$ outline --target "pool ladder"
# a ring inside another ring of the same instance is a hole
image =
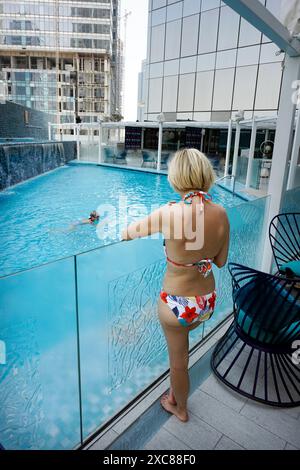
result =
[[[233,181],[232,192],[235,196],[236,192],[235,190],[236,184],[236,179],[235,175],[227,175],[225,176],[224,176],[216,180],[216,183],[218,183],[222,181],[223,180],[228,179],[232,179]]]

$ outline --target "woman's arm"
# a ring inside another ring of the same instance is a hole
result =
[[[159,208],[148,216],[141,220],[140,221],[131,223],[127,228],[123,230],[121,236],[123,241],[127,241],[148,236],[157,233],[162,232],[162,208]]]
[[[230,233],[230,227],[227,215],[225,211],[224,212],[224,216],[225,214],[224,221],[224,241],[222,247],[217,255],[214,259],[214,263],[218,268],[222,268],[226,263],[228,258],[229,245]]]

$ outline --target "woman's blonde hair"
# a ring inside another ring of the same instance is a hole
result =
[[[192,189],[207,192],[214,183],[215,181],[215,174],[212,166],[209,160],[203,153],[196,149],[184,149],[176,152],[176,153],[169,165],[168,172],[168,179],[173,188],[178,192],[184,192]]]

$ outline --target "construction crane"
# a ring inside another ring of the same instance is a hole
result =
[[[57,110],[57,114],[56,118],[57,124],[57,129],[59,132],[60,124],[60,107],[61,103],[59,91],[60,87],[59,88],[60,78],[60,25],[59,23],[60,19],[59,4],[59,0],[55,0],[55,19],[56,17],[55,25],[56,29],[55,40],[55,52],[56,74],[56,80]]]
[[[125,14],[119,18],[121,19],[119,20],[123,20],[124,24],[124,37],[123,44],[124,58],[125,56],[126,51],[127,35],[127,29],[128,19],[132,12],[130,11],[125,10]]]

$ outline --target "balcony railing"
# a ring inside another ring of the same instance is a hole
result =
[[[165,341],[156,315],[156,305],[165,269],[165,262],[161,240],[142,239],[126,243],[116,243],[1,278],[0,283],[0,340],[2,347],[0,370],[0,442],[6,449],[70,449],[81,443],[169,368]],[[265,232],[264,222],[269,198],[263,198],[228,209],[228,214],[231,226],[230,261],[242,262],[253,267],[259,267]],[[191,347],[198,343],[232,312],[231,281],[227,269],[215,270],[218,298],[217,308],[211,320],[193,332],[190,343]]]

